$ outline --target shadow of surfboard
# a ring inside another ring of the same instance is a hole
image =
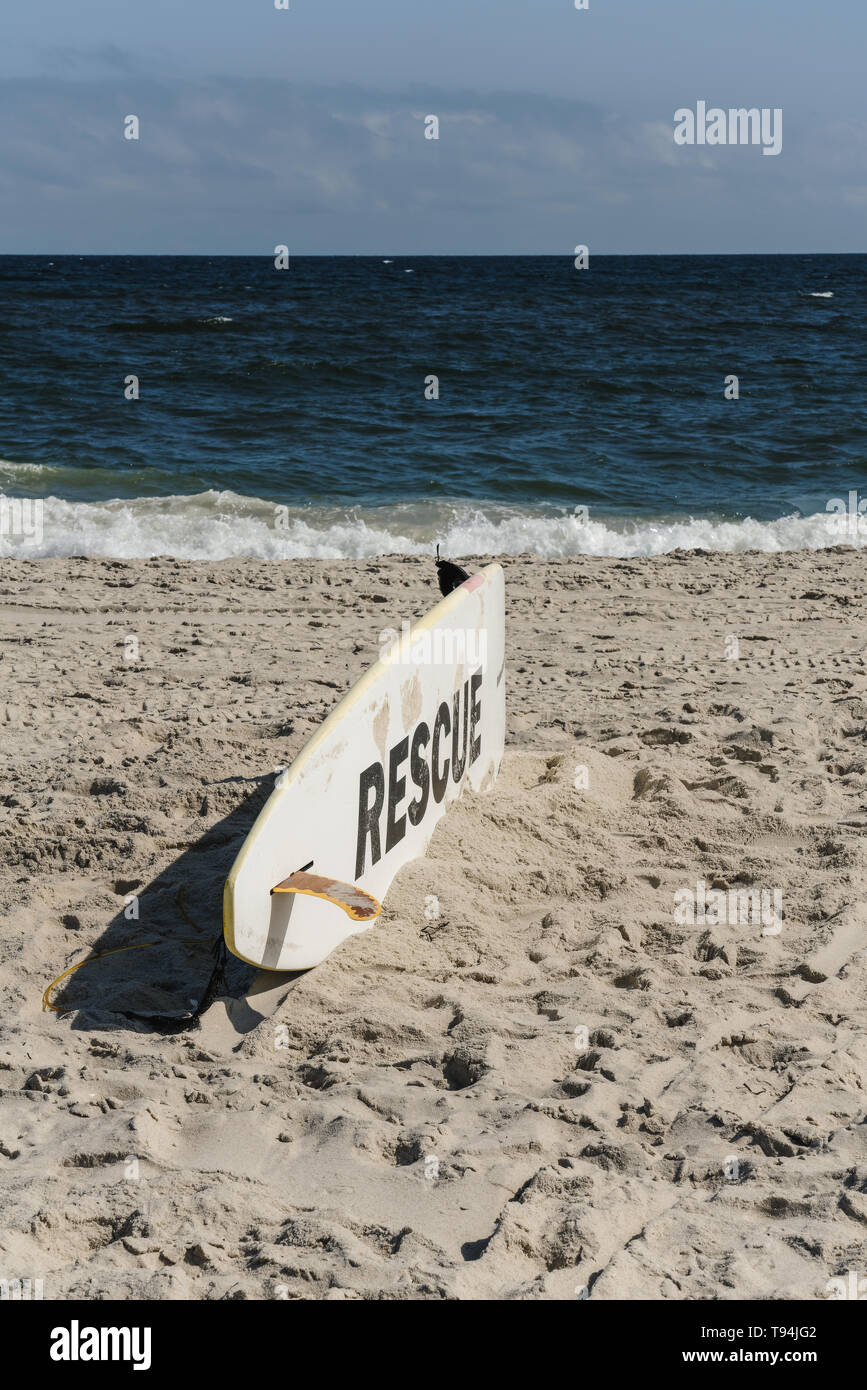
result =
[[[224,882],[238,851],[273,787],[273,778],[266,775],[237,806],[146,885],[136,879],[134,862],[114,866],[113,877],[126,888],[125,898],[135,898],[111,919],[88,953],[87,962],[53,992],[51,1001],[60,1012],[69,1013],[72,1028],[83,1031],[119,1029],[161,1033],[200,1030],[204,1016],[213,1010],[226,1026],[212,1027],[225,1048],[234,1038],[238,1046],[245,1035],[272,1013],[302,971],[278,975],[247,964],[224,950],[222,927],[222,896]]]

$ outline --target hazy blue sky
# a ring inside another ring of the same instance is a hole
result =
[[[581,241],[597,252],[867,250],[867,3],[855,0],[591,0],[589,11],[575,11],[573,0],[294,0],[286,13],[264,0],[41,0],[4,9],[0,64],[0,252],[269,252],[280,242],[296,253],[548,252],[566,254]],[[783,152],[766,158],[758,148],[675,147],[673,111],[702,99],[710,105],[783,108]],[[142,122],[139,142],[123,140],[123,117],[134,112]],[[440,116],[440,141],[424,140],[423,116]]]

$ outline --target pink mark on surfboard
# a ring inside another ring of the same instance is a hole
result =
[[[469,591],[474,590],[485,582],[485,576],[481,572],[470,577],[459,586],[465,588]]]

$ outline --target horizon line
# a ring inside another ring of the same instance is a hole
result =
[[[570,250],[557,252],[405,252],[393,251],[386,257],[384,252],[289,252],[290,259],[431,259],[462,258],[497,259],[572,259],[577,252]],[[199,259],[235,258],[273,260],[275,252],[221,252],[125,251],[99,252],[56,251],[48,252],[0,251],[0,259],[23,258],[49,259],[53,258],[176,258]],[[595,252],[590,249],[589,258],[662,258],[666,257],[735,258],[750,256],[802,257],[807,256],[852,256],[867,255],[867,250],[836,251],[814,250],[785,251],[689,251]]]

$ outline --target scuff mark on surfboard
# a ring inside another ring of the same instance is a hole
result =
[[[404,728],[411,729],[419,720],[421,716],[423,703],[423,696],[420,682],[414,673],[401,687],[401,711]]]
[[[484,793],[488,791],[496,779],[499,769],[499,764],[488,768],[479,786],[479,792]]]
[[[325,789],[329,788],[335,769],[335,765],[347,750],[348,746],[347,741],[344,740],[336,744],[330,756],[332,765],[327,775]]]
[[[386,751],[389,723],[389,700],[387,695],[373,720],[373,731],[374,741],[384,762],[386,758]]]

